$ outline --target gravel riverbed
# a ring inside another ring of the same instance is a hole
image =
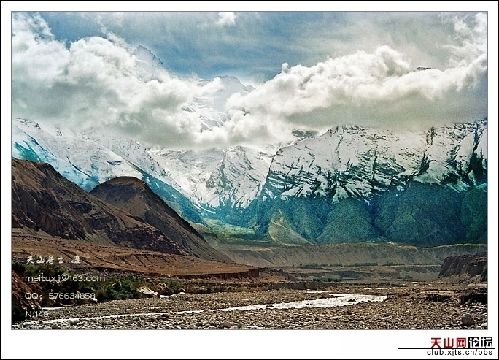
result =
[[[459,296],[465,289],[449,287],[435,289],[417,285],[391,287],[335,286],[318,292],[312,291],[284,289],[263,291],[262,290],[205,294],[181,294],[160,298],[118,300],[97,304],[66,307],[44,311],[37,318],[14,324],[13,329],[483,329],[487,327],[487,305],[479,303],[460,304]],[[312,307],[318,304],[325,306],[338,301],[338,294],[348,294],[353,299],[341,302],[341,306],[325,307]],[[432,299],[427,295],[431,292],[446,293],[445,297]],[[358,294],[371,295],[357,303],[353,298]],[[249,307],[244,310],[226,308]],[[308,307],[299,307],[305,300]]]

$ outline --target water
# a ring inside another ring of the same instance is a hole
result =
[[[388,296],[375,295],[353,294],[331,294],[333,297],[308,300],[289,302],[276,303],[268,305],[259,305],[259,304],[236,307],[230,307],[218,310],[225,311],[246,311],[268,309],[289,309],[293,308],[297,309],[304,308],[320,308],[344,306],[354,305],[363,302],[383,302]]]
[[[388,296],[376,295],[354,294],[330,294],[332,297],[307,300],[269,304],[253,304],[245,306],[240,306],[205,310],[195,309],[176,312],[178,315],[203,313],[205,311],[213,312],[220,311],[226,312],[235,311],[248,311],[271,310],[291,309],[310,308],[323,308],[343,306],[349,306],[365,302],[383,302]],[[92,317],[67,318],[41,321],[45,324],[70,322],[73,321],[78,322],[82,320],[97,320],[118,318],[159,316],[166,313],[161,312],[149,312],[145,313],[136,313],[98,316]],[[37,323],[36,321],[29,321],[24,324]],[[161,307],[155,307],[151,309],[158,309]],[[316,293],[322,293],[321,290]],[[58,308],[51,308],[55,310]]]

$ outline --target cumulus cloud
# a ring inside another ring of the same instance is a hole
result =
[[[147,49],[128,46],[123,40],[115,36],[83,38],[67,45],[55,40],[42,17],[17,14],[13,17],[12,32],[13,115],[33,119],[79,130],[97,128],[104,132],[117,132],[136,137],[142,141],[162,144],[189,143],[196,132],[200,132],[200,125],[181,111],[181,107],[197,98],[209,97],[220,88],[217,81],[201,82],[195,78],[188,79],[176,77],[165,70]]]
[[[237,94],[232,97],[228,103],[229,109],[240,109],[244,111],[253,111],[286,115],[309,112],[317,108],[332,106],[340,104],[362,105],[382,101],[396,101],[410,95],[418,95],[429,100],[433,100],[450,90],[459,90],[469,85],[482,73],[486,70],[486,55],[480,56],[469,63],[462,63],[458,66],[444,70],[432,69],[417,71],[406,62],[400,53],[386,46],[376,48],[375,53],[358,52],[354,54],[329,60],[310,67],[298,65],[290,68],[284,63],[282,72],[253,92],[244,96]]]
[[[236,18],[236,14],[233,12],[219,12],[218,15],[217,25],[222,26],[230,26],[235,25]]]
[[[419,63],[399,49],[381,43],[372,50],[358,50],[345,55],[332,57],[310,66],[283,64],[280,72],[271,79],[254,87],[246,87],[234,80],[216,78],[204,82],[196,77],[179,77],[166,70],[160,60],[147,48],[130,44],[104,27],[105,37],[86,37],[68,43],[56,40],[44,19],[40,15],[14,14],[12,25],[13,115],[83,131],[90,129],[107,134],[117,134],[131,137],[147,144],[169,147],[195,147],[244,143],[266,143],[289,139],[296,127],[323,130],[338,124],[350,123],[377,126],[424,126],[459,121],[470,121],[487,114],[487,70],[486,15],[480,14],[465,18],[456,16],[443,19],[451,25],[454,42],[440,45],[448,52],[447,65],[418,71]],[[233,25],[236,17],[234,13],[220,13],[218,20],[222,26]]]
[[[352,54],[329,59],[312,66],[308,66],[283,64],[281,72],[251,93],[245,95],[235,94],[228,100],[227,109],[233,119],[237,119],[246,124],[252,120],[265,119],[291,124],[298,123],[312,127],[325,126],[348,122],[365,123],[376,126],[382,125],[391,126],[409,122],[413,125],[431,123],[470,121],[477,117],[486,115],[487,104],[486,93],[487,60],[486,47],[486,19],[484,14],[477,14],[473,24],[469,25],[459,18],[453,19],[459,44],[448,46],[453,52],[446,69],[420,69],[401,53],[387,46],[380,46],[373,52],[358,51]],[[438,107],[438,111],[429,114],[423,109]]]
[[[472,62],[476,59],[482,56],[486,56],[487,50],[487,15],[483,13],[477,13],[474,19],[474,24],[469,24],[462,18],[455,16],[450,20],[453,24],[455,36],[458,41],[458,45],[444,45],[444,47],[450,49],[452,55],[449,61],[450,66],[455,66]]]

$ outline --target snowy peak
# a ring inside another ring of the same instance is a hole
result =
[[[200,132],[208,131],[217,127],[221,127],[229,118],[225,108],[228,99],[233,95],[239,93],[243,95],[253,90],[252,86],[242,84],[238,78],[229,76],[216,77],[213,81],[203,80],[199,82],[203,85],[213,82],[218,89],[209,97],[197,97],[191,102],[184,105],[181,109],[186,117],[195,118],[200,125]]]
[[[122,157],[89,139],[84,139],[67,131],[63,134],[58,128],[42,127],[36,122],[23,119],[15,119],[12,125],[13,157],[22,159],[49,163],[61,174],[84,189],[89,190],[98,184],[113,177],[124,176],[140,177],[140,173]]]
[[[375,194],[392,189],[404,190],[410,182],[443,185],[459,192],[486,182],[487,168],[487,121],[451,125],[420,131],[394,131],[354,126],[337,126],[318,136],[309,134],[285,146],[274,145],[263,148],[235,146],[224,149],[188,150],[150,149],[133,140],[109,137],[89,131],[84,134],[74,134],[69,131],[38,124],[31,120],[17,119],[13,121],[13,157],[50,163],[62,175],[88,190],[114,177],[131,176],[156,184],[152,188],[172,203],[179,200],[190,212],[197,212],[203,217],[224,218],[244,210],[261,201],[296,198],[331,198],[335,201],[346,198],[370,200]]]
[[[318,135],[301,133],[293,143],[266,147],[234,146],[223,149],[191,150],[151,149],[133,140],[104,136],[93,131],[78,134],[23,119],[14,119],[13,124],[13,157],[49,163],[63,176],[87,190],[116,177],[133,177],[143,180],[150,188],[183,217],[208,228],[216,223],[213,232],[240,233],[273,241],[297,244],[312,241],[328,242],[343,241],[374,241],[379,238],[429,245],[455,243],[464,237],[466,241],[482,241],[486,235],[486,210],[487,154],[487,120],[431,128],[424,131],[396,131],[355,126],[338,126]],[[350,217],[359,225],[353,229],[344,223],[345,217]],[[428,229],[442,229],[429,233]]]
[[[480,122],[432,128],[427,131],[418,132],[381,130],[354,126],[338,126],[315,138],[307,138],[278,150],[270,168],[265,191],[267,197],[314,196],[333,196],[337,199],[348,197],[368,197],[376,192],[385,190],[392,186],[403,187],[410,180],[428,183],[440,183],[449,184],[457,190],[464,189],[471,185],[485,181],[476,177],[476,172],[471,171],[470,164],[474,162],[485,171],[487,167],[486,140],[487,139],[486,120]]]
[[[157,80],[162,83],[164,74],[163,75],[164,67],[163,62],[149,49],[143,45],[139,45],[134,49],[133,54],[134,54],[137,67],[139,70],[140,77],[145,81]]]
[[[264,149],[258,149],[240,146],[236,146],[222,150],[214,149],[199,151],[182,151],[176,150],[152,151],[152,154],[164,168],[169,170],[171,177],[175,178],[182,190],[197,204],[208,209],[220,207],[246,207],[257,197],[265,181],[275,149],[271,147]]]
[[[223,160],[207,181],[207,187],[213,189],[219,200],[220,205],[232,207],[246,207],[258,196],[265,181],[270,164],[272,153],[268,153],[260,150],[239,146],[225,150]]]

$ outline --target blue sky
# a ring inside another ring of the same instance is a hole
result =
[[[282,63],[311,65],[325,59],[329,54],[320,47],[313,47],[307,44],[344,25],[346,17],[339,13],[237,13],[234,25],[217,26],[218,13],[125,13],[118,15],[106,13],[39,13],[47,22],[58,40],[74,41],[87,36],[103,36],[105,31],[110,31],[121,37],[131,44],[141,44],[152,50],[162,61],[169,70],[182,75],[195,74],[205,78],[228,74],[243,77],[250,77],[256,80],[267,80],[280,71]]]
[[[106,32],[111,32],[124,39],[127,43],[135,45],[141,44],[152,50],[162,61],[169,70],[182,75],[194,74],[206,78],[228,74],[259,81],[268,80],[280,71],[283,63],[291,65],[300,64],[310,66],[326,59],[361,49],[368,51],[381,44],[407,49],[430,66],[441,66],[445,61],[445,54],[439,46],[445,42],[452,42],[452,23],[443,21],[441,13],[382,13],[294,12],[236,13],[235,23],[221,26],[217,23],[219,16],[217,12],[209,13],[74,13],[40,13],[58,40],[74,41],[88,36],[104,36]]]

